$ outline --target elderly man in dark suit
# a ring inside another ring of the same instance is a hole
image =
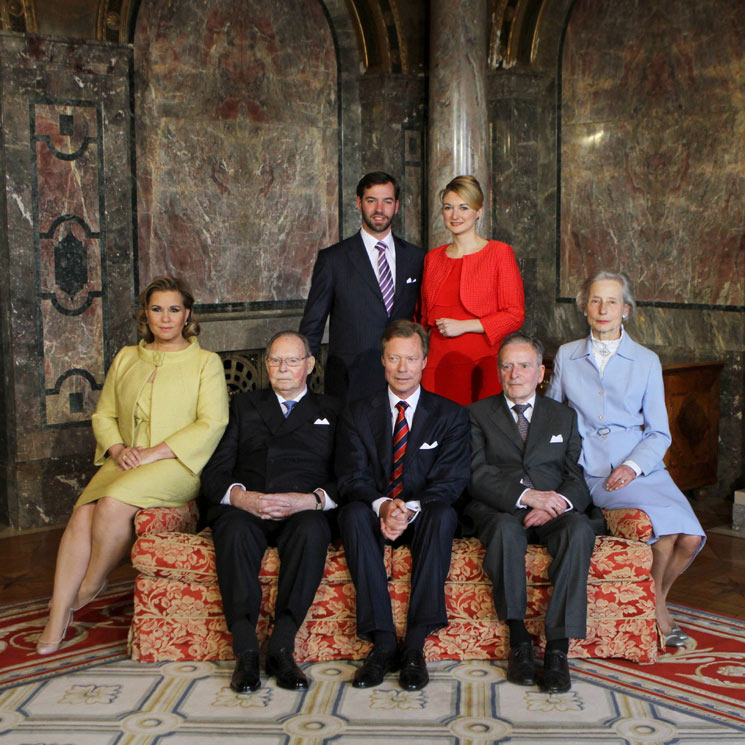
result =
[[[466,410],[458,404],[422,389],[420,383],[428,348],[428,336],[422,327],[410,321],[399,320],[390,325],[382,336],[382,360],[388,385],[385,390],[349,405],[340,421],[336,462],[340,498],[344,505],[338,518],[349,569],[357,591],[357,634],[375,644],[372,651],[355,675],[353,686],[364,689],[381,683],[386,673],[400,664],[400,683],[405,690],[418,690],[429,682],[423,651],[426,636],[447,624],[444,591],[457,519],[453,505],[467,484],[469,472],[469,430]],[[412,555],[412,579],[406,631],[400,658],[397,653],[395,632],[383,555],[385,542],[410,544]]]
[[[593,506],[578,461],[582,445],[574,410],[535,393],[544,375],[540,341],[517,332],[503,341],[498,360],[503,393],[471,404],[472,471],[469,489],[471,500],[464,511],[476,525],[476,534],[488,549],[483,564],[494,585],[494,601],[499,618],[509,625],[511,647],[507,677],[516,684],[531,685],[536,682],[531,640],[524,622],[526,607],[525,555],[528,542],[545,545],[553,560],[548,573],[554,589],[545,616],[546,649],[542,683],[543,690],[553,693],[569,690],[571,683],[567,661],[569,638],[584,638],[586,631],[587,577],[596,536],[586,513]]]
[[[292,330],[275,335],[267,346],[266,362],[271,388],[236,394],[232,400],[228,426],[218,447],[202,473],[202,496],[208,500],[207,520],[213,530],[219,586],[237,660],[230,687],[241,694],[260,687],[258,639],[255,631],[261,605],[261,590],[258,577],[263,555],[268,545],[277,545],[281,562],[273,632],[268,646],[267,673],[276,676],[278,686],[294,690],[308,688],[308,679],[293,660],[295,636],[311,604],[323,574],[330,531],[328,511],[336,506],[333,458],[335,427],[340,406],[335,399],[307,391],[306,378],[315,365],[306,339]]]
[[[395,320],[413,318],[419,295],[425,251],[392,234],[391,223],[399,207],[399,187],[394,178],[385,172],[374,172],[363,176],[357,187],[357,206],[363,219],[360,232],[319,252],[314,268],[311,285],[299,331],[308,336],[313,354],[318,354],[326,322],[330,316],[328,355],[325,371],[325,392],[344,400],[356,400],[386,387],[379,360],[379,339],[386,326]]]

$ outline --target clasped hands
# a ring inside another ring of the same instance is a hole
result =
[[[132,470],[142,465],[160,460],[164,457],[158,453],[157,447],[146,448],[141,446],[135,447],[128,447],[120,443],[109,448],[109,453],[115,462],[119,470],[123,471]]]
[[[381,503],[379,510],[380,526],[381,532],[386,539],[393,541],[397,539],[406,529],[410,520],[415,513],[407,507],[405,503],[400,499],[396,498]]]
[[[525,517],[523,524],[526,528],[539,526],[544,524],[557,517],[570,509],[569,505],[561,495],[554,491],[542,491],[534,489],[529,489],[521,496],[521,503],[531,508]]]
[[[230,495],[230,501],[232,505],[249,512],[262,520],[278,520],[285,519],[295,513],[306,510],[314,510],[316,506],[316,499],[314,494],[293,492],[279,493],[273,493],[249,492],[238,486],[234,486]]]

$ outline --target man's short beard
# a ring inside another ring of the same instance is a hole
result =
[[[393,217],[390,217],[382,228],[377,225],[369,218],[362,212],[362,219],[364,224],[374,233],[378,234],[386,232],[390,228],[392,221]]]

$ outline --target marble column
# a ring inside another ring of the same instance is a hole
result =
[[[429,248],[442,244],[451,238],[442,223],[438,193],[454,176],[470,174],[478,178],[486,197],[484,213],[479,224],[479,233],[490,238],[488,195],[489,189],[489,170],[488,166],[489,134],[485,88],[488,45],[487,0],[431,0],[430,55],[429,134],[428,195],[429,221]]]

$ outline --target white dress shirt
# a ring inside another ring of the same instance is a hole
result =
[[[412,428],[414,415],[421,395],[421,386],[418,387],[405,401],[408,405],[404,412],[409,430]],[[391,409],[391,431],[393,432],[398,414],[397,404],[402,400],[393,393],[389,386],[387,389],[390,411]],[[421,505],[419,500],[410,500],[405,502],[406,507],[415,513],[410,517],[409,522],[414,520],[421,510]],[[372,503],[373,511],[379,516],[380,507],[384,501],[393,501],[388,497],[380,497]]]
[[[394,289],[396,285],[396,260],[395,243],[390,230],[384,238],[376,238],[366,231],[363,227],[360,231],[361,236],[375,275],[379,282],[380,280],[378,262],[379,258],[379,253],[376,245],[379,241],[386,245],[385,255],[390,269]]]
[[[274,392],[283,413],[284,415],[285,409],[282,405],[286,400],[292,400],[296,402],[297,405],[308,392],[307,386],[299,395],[292,399],[286,399],[275,391]],[[322,492],[324,496],[324,503],[323,510],[326,511],[337,507],[337,504],[330,497],[325,490],[319,487],[317,490]],[[231,491],[234,486],[240,486],[245,492],[245,486],[239,482],[235,482],[229,486],[225,494],[221,500],[221,504],[231,504],[230,495]]]

